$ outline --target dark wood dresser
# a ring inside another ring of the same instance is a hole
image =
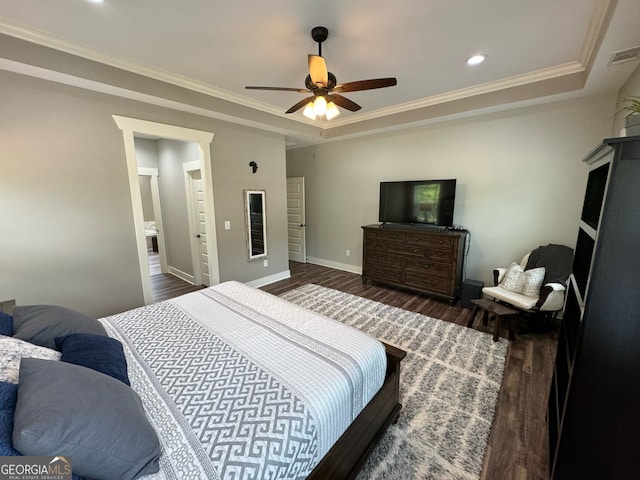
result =
[[[365,283],[370,280],[404,288],[446,299],[450,304],[454,304],[460,292],[464,263],[464,252],[468,231],[456,231],[436,232],[409,226],[383,226],[376,224],[363,226],[363,263],[362,278]]]

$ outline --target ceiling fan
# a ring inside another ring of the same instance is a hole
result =
[[[353,112],[360,110],[362,107],[339,93],[361,91],[394,86],[398,83],[395,77],[364,80],[338,84],[335,75],[327,70],[326,62],[322,55],[322,43],[328,38],[328,31],[326,27],[318,26],[311,29],[311,36],[318,44],[318,55],[308,55],[309,73],[305,80],[306,89],[286,87],[246,86],[246,89],[260,90],[291,91],[303,93],[311,93],[312,95],[298,102],[285,112],[287,114],[295,112],[304,107],[303,115],[315,119],[316,115],[323,115],[329,120],[339,114],[338,106]]]

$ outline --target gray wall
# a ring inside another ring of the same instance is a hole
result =
[[[150,178],[152,177],[140,175],[138,178],[141,196],[143,212],[143,217],[145,222],[150,221],[154,221],[155,219],[153,208],[151,185]]]
[[[143,304],[123,138],[113,119],[114,114],[212,132],[215,134],[211,149],[221,279],[253,280],[287,271],[285,149],[282,136],[203,117],[6,72],[0,70],[0,142],[2,155],[0,181],[0,217],[3,221],[0,242],[0,298],[15,298],[18,304],[51,303],[64,305],[97,316],[110,314]],[[267,190],[269,233],[269,267],[247,262],[242,212],[244,188],[263,188]],[[249,160],[256,160],[261,167],[253,176],[248,166]],[[232,220],[232,230],[224,231],[224,220]]]
[[[609,136],[612,125],[611,112],[614,94],[553,103],[442,123],[398,132],[292,150],[287,153],[287,176],[304,176],[306,181],[308,255],[312,262],[358,271],[361,267],[362,245],[361,225],[378,223],[379,182],[391,180],[457,178],[454,223],[465,226],[471,233],[471,244],[468,257],[467,277],[490,282],[493,267],[506,265],[539,245],[550,243],[575,244],[575,234],[588,171],[580,159],[603,138]]]
[[[625,98],[635,96],[640,98],[640,65],[638,65],[632,74],[627,80],[620,90],[618,95],[618,99],[621,100]],[[616,115],[612,133],[612,136],[619,136],[624,127],[626,113],[621,113]]]

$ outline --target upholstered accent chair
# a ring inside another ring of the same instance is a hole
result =
[[[563,309],[567,284],[572,265],[573,249],[563,245],[550,244],[545,246],[541,246],[526,254],[519,263],[513,262],[508,268],[497,268],[493,270],[494,286],[483,288],[483,294],[492,297],[497,301],[506,303],[525,312],[533,313],[547,318],[556,316],[559,311]]]

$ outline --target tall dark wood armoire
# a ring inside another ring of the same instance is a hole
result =
[[[589,174],[562,324],[549,401],[548,417],[552,479],[557,480],[610,480],[640,479],[640,136],[606,139],[584,159],[589,167]]]

